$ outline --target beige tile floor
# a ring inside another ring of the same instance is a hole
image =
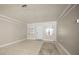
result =
[[[56,47],[55,42],[44,42],[40,50],[39,55],[60,55],[60,54],[57,48]]]
[[[0,55],[38,55],[38,54],[43,43],[42,41],[38,41],[28,40],[24,40],[26,41],[22,41],[22,42],[11,45],[1,48],[0,49]]]
[[[59,55],[59,53],[53,41],[52,43],[49,42],[44,42],[40,40],[39,41],[31,40],[24,40],[26,41],[22,41],[22,42],[11,45],[1,48],[0,49],[0,55]]]

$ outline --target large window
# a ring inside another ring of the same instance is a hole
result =
[[[40,23],[37,23],[27,24],[27,39],[31,39],[36,40],[36,39],[47,40],[56,40],[56,22],[44,22]]]

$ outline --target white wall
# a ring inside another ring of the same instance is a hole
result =
[[[46,22],[34,23],[27,24],[27,39],[33,39],[34,40],[39,39],[44,40],[55,41],[56,39],[56,21],[51,21],[53,22]],[[54,30],[52,35],[50,37],[49,34],[46,33],[46,30],[49,28],[53,28],[53,30]]]
[[[26,37],[26,25],[21,23],[15,22],[12,21],[5,18],[1,18],[0,16],[0,45],[7,44],[7,43],[19,40],[25,39]],[[6,21],[7,20],[9,21]]]
[[[58,37],[57,38],[59,43],[60,43],[68,50],[70,54],[78,54],[79,56],[79,24],[76,23],[76,20],[79,19],[79,5],[78,5],[73,9],[65,16],[58,21]]]

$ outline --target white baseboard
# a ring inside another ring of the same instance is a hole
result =
[[[13,44],[18,43],[27,39],[20,39],[22,40],[17,40],[12,42],[1,45],[0,44],[0,48],[8,46]]]
[[[59,51],[61,55],[71,55],[67,49],[63,47],[63,45],[58,42],[56,42],[56,46]]]

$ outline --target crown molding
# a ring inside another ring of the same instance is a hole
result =
[[[0,14],[0,19],[1,19],[10,23],[19,24],[26,24],[24,21],[18,20],[7,16],[3,15]],[[76,5],[70,4],[69,4],[59,16],[58,18],[57,16],[57,21],[68,14],[70,14],[68,13],[78,5],[74,4]]]
[[[76,4],[72,5],[74,4],[69,4],[59,16],[57,19],[57,21],[68,14],[69,14],[69,12],[77,6]]]
[[[65,14],[64,16],[68,15],[77,5],[76,3],[74,6],[73,4],[71,8],[69,8],[69,9]]]
[[[15,19],[7,16],[3,15],[0,14],[0,20],[2,20],[10,23],[19,24],[24,24],[26,23],[20,20]]]

